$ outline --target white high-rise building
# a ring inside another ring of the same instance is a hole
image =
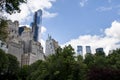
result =
[[[46,40],[46,44],[45,55],[47,56],[51,54],[55,54],[56,49],[59,47],[58,42],[51,38],[52,37],[48,35],[48,39]]]

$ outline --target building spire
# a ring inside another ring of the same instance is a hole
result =
[[[51,40],[52,38],[48,33],[48,40]]]

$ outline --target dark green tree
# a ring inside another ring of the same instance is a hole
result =
[[[10,54],[6,54],[6,55],[8,58],[8,68],[6,72],[6,79],[13,80],[14,80],[18,79],[18,75],[20,67],[19,69],[19,63],[16,57]]]
[[[120,69],[120,49],[115,49],[117,50],[113,50],[112,53],[111,53],[107,56],[107,60],[108,64],[111,68],[118,69]]]
[[[0,21],[0,40],[5,41],[6,41],[6,40],[8,36],[8,32],[7,30],[8,26],[7,28],[8,24],[7,26],[7,21],[1,18]]]
[[[84,62],[87,66],[88,68],[92,68],[94,63],[94,55],[92,54],[87,53],[85,56]]]
[[[33,72],[29,69],[29,65],[26,65],[22,66],[19,72],[19,79],[22,80],[27,80],[27,78],[30,74],[30,72]]]
[[[0,49],[0,80],[4,80],[6,72],[8,68],[8,58],[3,50]]]
[[[35,69],[34,69],[28,78],[30,80],[83,80],[83,79],[85,80],[84,74],[86,66],[83,62],[82,64],[83,60],[81,57],[81,60],[79,56],[79,58],[76,62],[76,60],[74,56],[75,53],[73,48],[69,45],[70,46],[65,46],[63,49],[59,48],[56,50],[56,54],[50,55],[50,56],[45,59],[47,60],[38,63],[37,62],[38,66],[35,71]]]
[[[19,65],[19,64],[16,57],[12,55],[8,54],[7,54],[3,51],[0,49],[0,80],[17,80],[18,79]]]

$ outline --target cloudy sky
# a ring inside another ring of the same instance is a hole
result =
[[[52,35],[53,38],[58,41],[60,45],[64,46],[65,45],[71,44],[74,48],[76,50],[77,45],[81,45],[85,46],[87,45],[91,46],[93,54],[96,47],[103,47],[106,53],[107,51],[107,54],[109,50],[119,48],[120,46],[120,4],[120,0],[28,0],[28,3],[26,4],[21,4],[20,7],[22,11],[19,13],[11,15],[7,15],[8,17],[9,18],[13,20],[19,20],[21,25],[30,25],[30,24],[32,21],[33,16],[34,12],[38,10],[38,9],[42,9],[43,11],[42,34],[42,42],[44,46],[44,42],[47,38],[48,33],[49,34]]]

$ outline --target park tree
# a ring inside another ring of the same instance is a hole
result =
[[[92,68],[94,63],[94,55],[92,54],[87,53],[85,56],[84,62],[87,66],[88,68]]]
[[[7,69],[5,77],[6,75],[6,79],[10,80],[14,80],[18,79],[18,75],[20,68],[19,67],[19,63],[16,57],[10,54],[6,54],[6,55],[8,58],[8,68]]]
[[[0,80],[17,80],[18,79],[19,65],[19,64],[16,57],[10,54],[6,54],[3,50],[0,49]]]
[[[75,53],[73,48],[69,45],[67,46],[66,46],[62,49],[63,48],[58,48],[56,51],[56,53],[48,56],[45,60],[46,61],[39,61],[41,62],[37,63],[38,67],[31,72],[30,76],[28,76],[28,80],[85,80],[84,72],[85,72],[86,65],[83,62],[82,64],[83,60],[80,56],[79,58],[76,62],[76,60],[74,55]]]
[[[93,63],[94,66],[92,68],[91,67],[87,73],[87,79],[90,80],[119,80],[120,78],[119,74],[120,76],[120,49],[115,49],[117,50],[113,50],[112,53],[108,54],[108,56],[103,55],[105,54],[96,53],[94,56],[94,65]]]
[[[25,65],[21,67],[18,75],[19,75],[19,79],[22,80],[27,80],[27,77],[31,74],[29,73],[33,71],[29,70],[32,68],[29,68],[29,65]],[[34,67],[33,68],[34,70]]]
[[[7,26],[7,21],[1,18],[0,21],[0,40],[5,41],[6,41],[6,40],[8,36],[8,32],[7,30],[8,26],[7,28],[8,24]]]
[[[111,53],[107,56],[107,60],[108,64],[111,68],[118,69],[120,69],[120,49],[115,49],[117,50],[113,50],[112,53]]]
[[[8,58],[3,50],[0,49],[0,80],[4,80],[5,75],[8,68]]]

